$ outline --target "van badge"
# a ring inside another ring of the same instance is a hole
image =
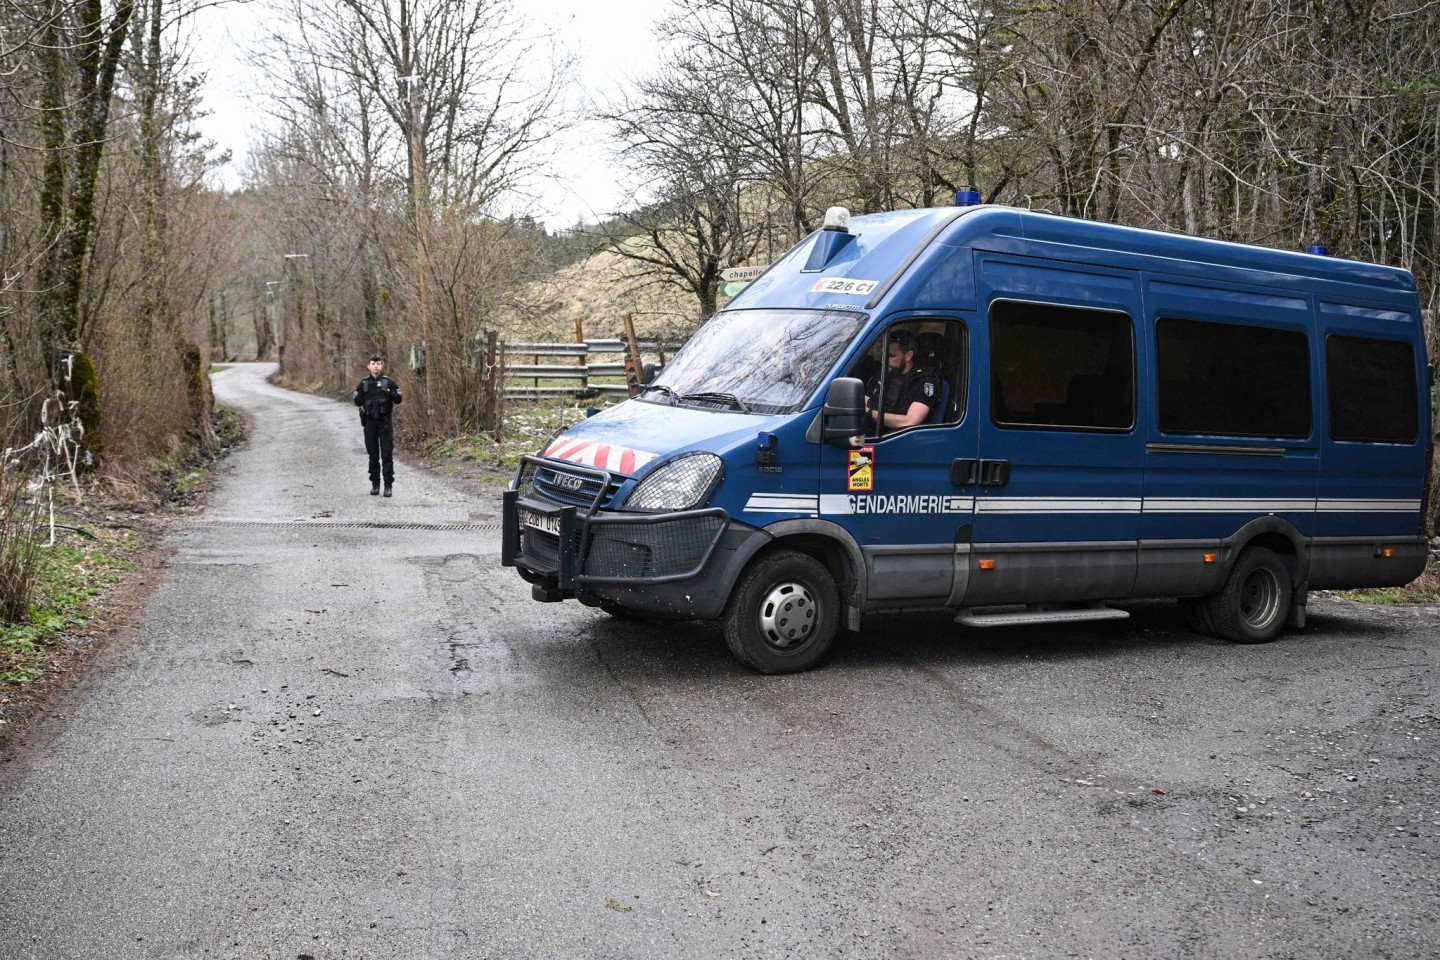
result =
[[[874,447],[868,445],[849,451],[848,478],[848,491],[869,491],[874,489]]]
[[[556,473],[553,477],[553,481],[555,485],[565,490],[572,492],[578,492],[584,486],[584,479],[578,476],[560,473]]]

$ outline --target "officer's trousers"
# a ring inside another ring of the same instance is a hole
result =
[[[387,487],[392,485],[394,480],[393,459],[393,421],[389,416],[379,420],[367,418],[362,419],[368,462],[369,478],[372,485],[378,485],[382,478]]]

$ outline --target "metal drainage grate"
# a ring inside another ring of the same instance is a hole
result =
[[[298,518],[287,520],[244,520],[204,519],[197,521],[196,526],[231,528],[277,528],[304,529],[344,529],[348,528],[438,531],[495,531],[501,528],[500,521],[489,521],[454,523],[430,523],[395,521],[378,521],[315,519]]]

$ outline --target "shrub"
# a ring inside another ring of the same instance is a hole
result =
[[[0,623],[11,624],[20,622],[26,617],[34,588],[40,547],[36,536],[40,514],[34,502],[25,496],[26,491],[18,470],[0,468]]]

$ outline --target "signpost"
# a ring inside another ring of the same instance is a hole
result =
[[[721,272],[721,295],[732,298],[768,269],[769,264],[757,266],[743,266],[727,268]]]
[[[727,268],[721,272],[721,281],[730,282],[741,281],[750,282],[757,278],[767,269],[769,265],[745,266]]]

